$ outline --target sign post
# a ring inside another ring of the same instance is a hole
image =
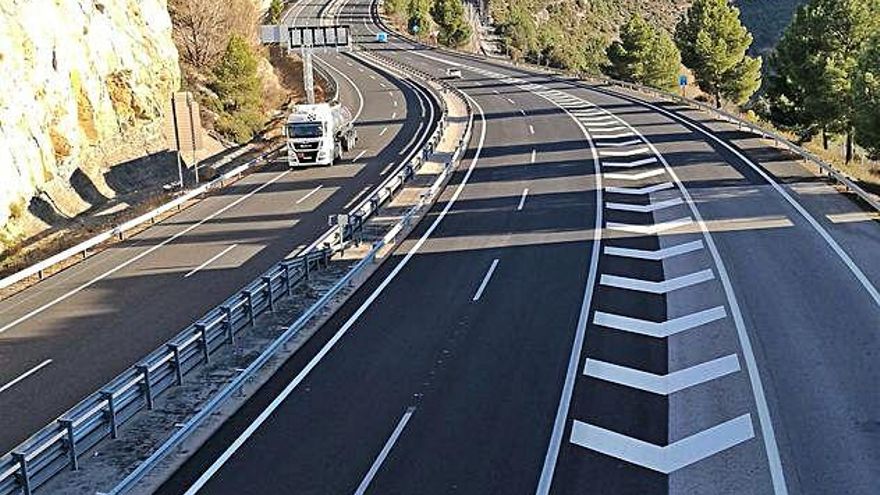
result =
[[[688,84],[688,79],[687,75],[683,74],[680,74],[678,80],[682,97],[686,97],[686,88]]]

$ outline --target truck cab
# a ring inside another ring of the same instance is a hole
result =
[[[309,105],[297,105],[287,119],[284,128],[284,134],[287,140],[288,163],[290,167],[317,165],[331,165],[345,153],[354,147],[356,140],[356,132],[353,127],[351,113],[340,104],[321,103]]]

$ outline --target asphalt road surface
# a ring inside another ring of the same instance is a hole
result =
[[[440,200],[398,251],[297,354],[158,491],[162,493],[553,494],[585,493],[652,494],[876,493],[880,482],[880,341],[880,265],[874,256],[880,237],[876,220],[790,158],[763,142],[689,109],[506,65],[416,47],[405,41],[372,44],[376,30],[368,0],[345,0],[329,7],[370,48],[438,75],[459,67],[464,77],[455,83],[472,98],[477,112],[473,136],[461,165]],[[304,23],[321,7],[312,0],[300,12]]]
[[[455,83],[473,99],[478,115],[468,152],[440,201],[399,250],[310,341],[160,489],[158,493],[350,493],[401,494],[460,493],[781,494],[876,493],[880,483],[880,340],[880,266],[875,255],[880,237],[876,218],[768,144],[686,108],[491,62],[415,47],[407,42],[371,43],[377,29],[366,0],[341,3],[341,14],[368,47],[440,76],[449,66],[461,69],[465,78]]]
[[[285,162],[270,165],[159,224],[0,303],[0,451],[5,452],[99,388],[277,262],[308,245],[327,229],[327,217],[345,211],[377,185],[432,132],[439,111],[435,101],[409,85],[361,64],[349,56],[330,54],[321,57],[338,81],[342,101],[357,115],[358,145],[335,167],[289,170]]]

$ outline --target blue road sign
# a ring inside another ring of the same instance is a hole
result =
[[[378,32],[376,36],[377,43],[378,42],[383,43],[387,43],[387,33],[383,32]]]
[[[683,75],[679,75],[679,86],[680,86],[684,87],[688,85],[688,79],[686,75],[682,74]]]

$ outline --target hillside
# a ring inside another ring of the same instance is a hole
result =
[[[604,49],[618,34],[618,29],[631,15],[638,13],[651,22],[673,31],[677,21],[690,4],[689,0],[490,0],[490,12],[508,41],[512,56],[540,63],[595,73],[604,61]],[[753,53],[761,53],[771,49],[792,16],[795,8],[805,0],[733,0],[742,12],[741,19],[754,35]]]

